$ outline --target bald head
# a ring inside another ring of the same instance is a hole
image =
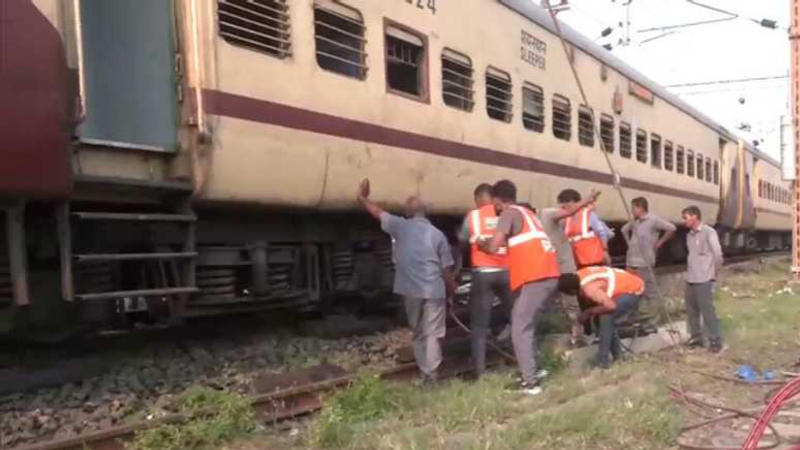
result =
[[[426,208],[424,203],[420,196],[415,195],[411,196],[407,199],[405,204],[406,216],[410,218],[417,217],[424,217],[426,213]]]

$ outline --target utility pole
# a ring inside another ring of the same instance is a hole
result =
[[[795,282],[800,282],[800,139],[798,135],[798,125],[800,121],[800,0],[791,0],[791,26],[789,35],[791,50],[791,105],[792,111],[791,115],[794,152],[794,179],[792,187],[794,201],[793,206],[792,257],[792,274]]]

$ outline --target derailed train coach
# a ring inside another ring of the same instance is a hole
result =
[[[550,206],[561,188],[611,191],[613,181],[600,146],[606,149],[629,196],[647,196],[658,214],[678,222],[682,207],[695,203],[718,229],[728,252],[776,249],[788,245],[791,216],[789,185],[780,179],[779,164],[562,23],[568,50],[565,54],[548,13],[530,2],[519,0],[410,1],[326,0],[4,0],[0,5],[4,68],[0,71],[2,154],[0,184],[6,237],[0,270],[3,328],[36,331],[74,325],[127,326],[137,321],[167,321],[228,312],[314,308],[345,295],[376,300],[389,291],[393,274],[390,242],[358,210],[353,191],[361,177],[371,177],[376,200],[397,208],[408,194],[423,194],[438,224],[451,233],[470,204],[475,184],[507,177],[517,184],[523,201]],[[624,206],[612,195],[604,195],[597,207],[604,219],[617,225],[626,221]],[[584,106],[570,72],[572,62],[586,87],[589,104]],[[676,239],[668,255],[679,259],[685,250]]]

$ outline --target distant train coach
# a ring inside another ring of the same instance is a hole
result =
[[[616,226],[626,221],[624,205],[610,192],[617,180],[630,196],[647,196],[655,212],[678,223],[681,208],[694,203],[718,230],[728,253],[782,248],[789,244],[791,217],[789,184],[781,180],[777,163],[563,23],[567,52],[563,49],[550,15],[529,0],[410,1],[406,0],[3,0],[0,130],[0,196],[3,204],[5,245],[0,250],[0,315],[4,330],[34,333],[69,327],[125,327],[137,322],[165,322],[230,312],[312,309],[345,296],[377,300],[390,290],[393,271],[390,241],[359,211],[353,195],[359,179],[370,176],[376,201],[395,208],[411,193],[424,195],[437,223],[450,235],[470,206],[474,186],[507,177],[518,185],[522,201],[548,207],[563,188],[606,190],[597,207],[603,218]],[[583,104],[569,66],[573,63],[586,89],[589,104]],[[677,238],[665,256],[683,257],[683,241]],[[609,172],[604,150],[617,171]]]

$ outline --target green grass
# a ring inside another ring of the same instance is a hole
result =
[[[217,448],[221,444],[235,438],[252,432],[255,428],[254,413],[249,400],[243,395],[205,388],[192,388],[183,394],[178,401],[179,413],[189,419],[185,422],[163,425],[137,433],[134,439],[127,447],[132,450],[172,450]]]

